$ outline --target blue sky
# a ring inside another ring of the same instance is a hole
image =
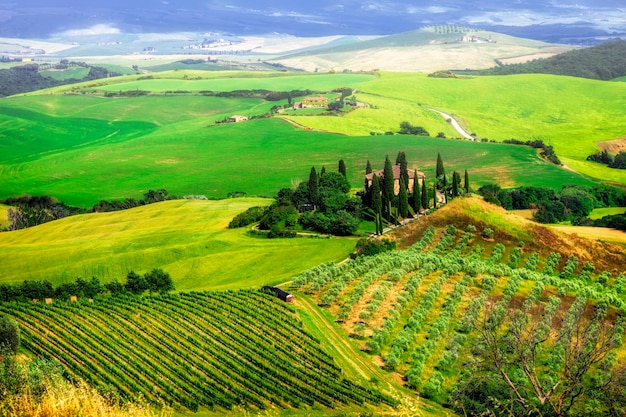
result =
[[[301,36],[314,36],[344,34],[380,35],[412,30],[428,24],[457,23],[489,29],[493,27],[505,32],[528,31],[541,39],[543,27],[546,37],[579,33],[587,32],[599,35],[607,33],[626,33],[626,0],[558,0],[550,1],[528,0],[503,1],[491,0],[428,0],[424,1],[336,0],[297,1],[289,0],[132,0],[109,0],[102,2],[88,2],[84,0],[0,0],[0,36],[48,38],[54,34],[97,27],[103,30],[130,32],[174,32],[178,31],[227,32],[238,34],[262,34],[277,32]]]

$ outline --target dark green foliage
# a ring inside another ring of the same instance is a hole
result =
[[[338,172],[344,176],[345,177],[347,177],[345,161],[344,163],[343,159],[338,161]]]
[[[420,183],[418,178],[417,171],[415,171],[413,188],[411,196],[410,203],[412,208],[415,213],[419,213],[421,210],[421,198]]]
[[[615,156],[614,160],[609,166],[612,168],[622,169],[626,169],[626,153],[625,151],[621,151]]]
[[[551,74],[571,76],[601,80],[611,80],[626,75],[626,41],[618,40],[604,43],[593,47],[574,50],[546,59],[537,59],[526,63],[500,66],[487,70],[478,71],[482,74],[499,75],[535,73]]]
[[[564,204],[559,201],[549,200],[545,200],[538,203],[538,207],[536,211],[533,216],[533,220],[542,223],[556,223],[564,219],[566,214],[566,210]]]
[[[470,186],[469,175],[467,170],[465,170],[464,175],[464,189],[466,194],[469,195],[470,193]]]
[[[308,196],[311,203],[315,208],[319,203],[319,179],[314,166],[312,167],[310,172],[309,179],[307,183]]]
[[[397,156],[395,164],[400,166],[400,178],[404,180],[405,187],[408,187],[409,181],[408,167],[408,163],[405,152],[401,151],[400,151]]]
[[[400,188],[398,198],[398,210],[400,217],[404,218],[408,218],[408,195],[405,183],[403,177],[400,180]]]
[[[17,351],[20,345],[20,329],[18,323],[9,316],[3,315],[0,318],[0,356],[8,352],[14,355]],[[1,389],[0,394],[1,396]]]
[[[556,165],[561,165],[561,162],[555,153],[553,147],[550,145],[546,145],[541,139],[533,140],[522,141],[515,139],[510,139],[502,141],[504,143],[529,146],[537,149],[541,149],[540,156],[550,162]]]
[[[602,150],[604,151],[599,151],[587,157],[586,160],[601,163],[608,165],[612,164],[614,160],[613,156],[609,154],[607,150]]]
[[[371,193],[372,197],[372,208],[375,214],[376,232],[378,235],[382,234],[382,200],[380,187],[380,183],[379,179],[377,175],[373,175],[372,182],[372,189]]]
[[[166,293],[175,289],[173,281],[169,274],[159,268],[156,268],[149,272],[145,274],[144,277],[150,292],[155,292]]]
[[[126,277],[126,282],[124,286],[126,290],[132,293],[136,294],[140,294],[144,292],[144,291],[148,289],[148,284],[145,278],[131,270]]]
[[[559,196],[559,199],[564,205],[568,211],[568,216],[579,217],[587,217],[596,206],[598,204],[592,194],[578,187],[564,187]]]
[[[244,212],[239,214],[232,219],[229,224],[227,228],[238,228],[247,226],[256,223],[260,221],[265,211],[265,207],[259,206],[251,207]]]
[[[426,210],[429,208],[428,197],[428,193],[426,184],[425,179],[424,181],[421,188],[421,205],[424,210]]]
[[[391,211],[392,205],[394,198],[394,177],[392,165],[390,160],[388,156],[386,156],[383,173],[382,188],[382,199],[383,211],[387,220],[387,221],[391,221],[392,215]]]
[[[451,193],[453,198],[459,196],[460,176],[455,170],[452,177],[452,182]]]
[[[412,135],[425,136],[430,136],[429,132],[424,128],[421,126],[414,126],[407,121],[403,121],[400,125],[400,129],[399,133],[402,134]]]
[[[51,221],[82,213],[82,209],[66,205],[65,203],[59,202],[54,198],[46,195],[40,196],[35,196],[26,195],[22,196],[7,198],[3,203],[12,206],[8,211],[9,230],[17,230],[35,226]]]
[[[439,152],[437,156],[436,167],[436,177],[439,182],[441,177],[445,177],[445,170],[443,161],[441,156]]]
[[[435,182],[433,185],[433,208],[436,208],[437,206],[437,187]]]
[[[367,174],[365,175],[372,173],[372,168],[371,164],[369,160],[367,160],[365,173]]]
[[[626,214],[619,214],[617,215],[612,215],[606,216],[600,219],[593,221],[592,225],[598,227],[607,227],[616,229],[626,231]]]
[[[394,250],[396,246],[396,242],[391,241],[387,239],[360,239],[357,243],[355,251],[351,256],[353,259],[359,256],[372,256],[376,255],[380,253]]]

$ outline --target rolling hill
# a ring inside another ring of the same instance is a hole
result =
[[[388,71],[413,72],[431,72],[439,70],[456,69],[460,70],[489,68],[495,65],[497,60],[523,57],[528,60],[541,56],[550,56],[571,49],[571,47],[512,37],[507,35],[454,25],[428,26],[418,30],[337,46],[325,47],[282,56],[269,60],[293,68],[297,68],[309,71],[326,71],[330,70],[341,71],[357,71],[377,69]]]

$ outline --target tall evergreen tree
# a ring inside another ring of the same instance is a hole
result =
[[[339,160],[338,165],[338,172],[342,174],[345,177],[347,177],[345,162],[343,160]]]
[[[429,208],[428,199],[428,195],[426,183],[424,178],[424,182],[422,183],[421,192],[421,205],[424,210],[426,210]]]
[[[469,175],[467,170],[465,170],[464,177],[464,188],[466,195],[469,195],[470,193],[470,188]]]
[[[391,221],[392,213],[391,214],[392,203],[394,199],[395,194],[394,189],[394,180],[393,169],[390,161],[387,155],[386,157],[383,174],[382,194],[383,198],[383,204],[386,216],[388,221]]]
[[[433,204],[433,208],[435,208],[436,210],[437,204],[437,190],[436,181],[433,185],[434,199]]]
[[[372,180],[371,195],[372,193],[372,208],[375,214],[376,228],[376,233],[381,235],[382,231],[379,231],[379,227],[382,221],[382,201],[381,194],[380,183],[379,179],[377,175],[373,175]]]
[[[326,172],[325,166],[322,166],[322,169],[321,169],[319,177],[325,176],[324,175]]]
[[[400,165],[400,178],[404,179],[404,183],[408,191],[409,178],[408,171],[408,162],[406,158],[405,152],[401,151],[400,151],[396,159],[396,165]]]
[[[447,180],[446,180],[444,164],[441,156],[440,153],[438,153],[436,165],[436,182],[437,188],[444,189],[447,185]]]
[[[371,164],[369,160],[367,160],[365,174],[366,172],[366,175],[371,173],[373,172],[372,169]]]
[[[408,218],[408,195],[407,188],[404,182],[403,178],[400,178],[400,188],[398,198],[398,210],[400,217],[404,218]]]
[[[412,193],[411,198],[411,206],[413,209],[415,213],[419,213],[421,210],[421,198],[419,180],[418,175],[416,170],[415,169],[414,176],[414,181]]]
[[[452,181],[452,190],[451,190],[453,199],[459,195],[459,189],[460,175],[455,171],[453,172]]]
[[[316,208],[319,204],[319,178],[315,169],[315,167],[312,167],[310,173],[309,179],[307,183],[307,187],[309,202]]]

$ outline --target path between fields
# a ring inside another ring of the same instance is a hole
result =
[[[347,340],[345,335],[341,335],[333,324],[329,322],[310,298],[300,295],[297,299],[297,304],[314,317],[320,333],[327,335],[326,339],[341,355],[362,378],[369,381],[374,374],[380,380],[387,380],[386,376],[373,364],[369,364],[363,359],[360,351]]]
[[[448,120],[458,133],[462,135],[463,137],[472,141],[475,141],[475,137],[472,136],[466,132],[454,118],[450,115],[444,112],[434,109],[429,109],[431,110],[438,113],[443,116],[446,120]]]

